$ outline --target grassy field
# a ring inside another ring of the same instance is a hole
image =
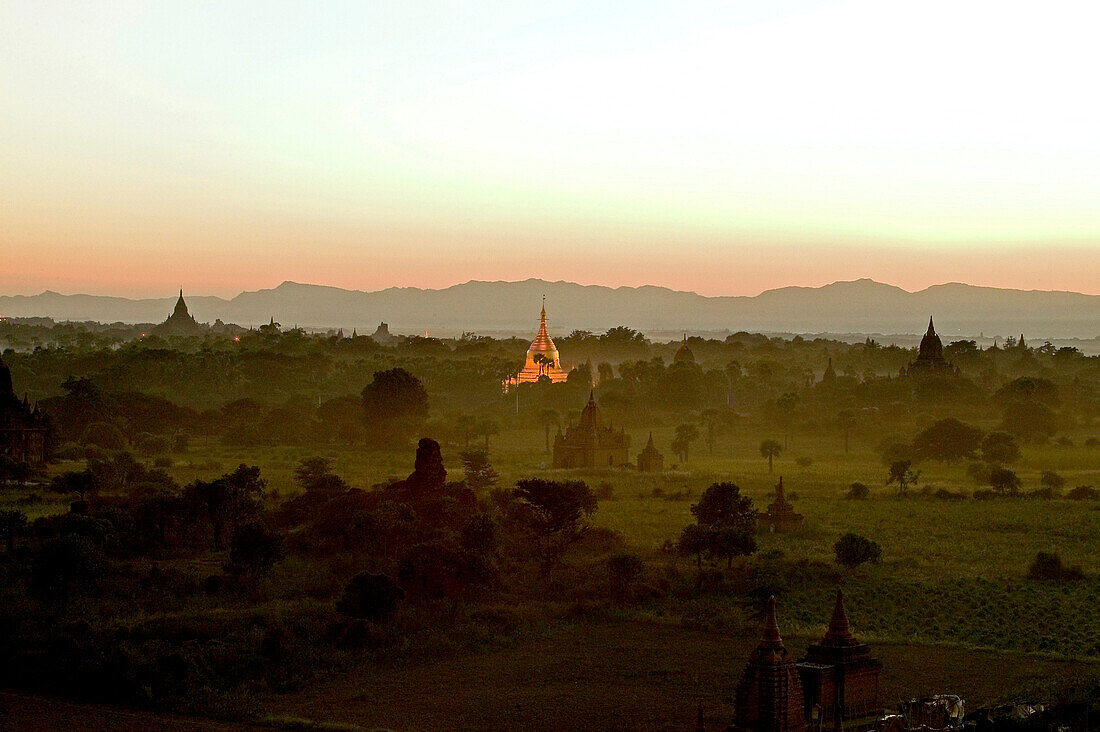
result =
[[[594,487],[610,483],[613,499],[601,501],[594,523],[620,531],[635,550],[644,555],[654,555],[666,541],[675,541],[682,527],[691,522],[690,507],[711,482],[734,481],[762,511],[772,499],[773,487],[780,474],[797,510],[806,517],[804,528],[796,534],[760,536],[761,549],[781,549],[788,558],[832,562],[832,543],[847,530],[869,537],[883,546],[883,564],[869,571],[898,579],[935,582],[950,578],[1021,578],[1037,551],[1054,551],[1091,574],[1100,574],[1100,557],[1095,543],[1100,534],[1100,504],[1089,501],[1018,499],[948,501],[921,494],[931,488],[971,493],[976,487],[961,464],[922,463],[921,483],[905,498],[883,485],[886,472],[875,452],[857,443],[847,455],[837,444],[796,440],[776,463],[772,475],[750,435],[737,435],[711,453],[698,444],[685,465],[659,475],[643,475],[630,470],[551,471],[541,429],[499,434],[491,440],[492,458],[503,487],[531,475],[581,478]],[[318,451],[292,447],[231,449],[215,444],[194,446],[170,471],[181,484],[197,478],[211,479],[243,462],[260,466],[271,487],[285,497],[298,491],[292,475],[298,461]],[[1043,446],[1025,447],[1022,461],[1016,467],[1026,490],[1038,489],[1041,471],[1054,470],[1065,478],[1067,489],[1077,485],[1100,486],[1100,448]],[[336,462],[336,471],[353,486],[364,487],[407,475],[412,469],[412,451],[375,451],[345,447],[323,451]],[[451,479],[461,479],[460,446],[444,446],[444,459]],[[864,501],[844,500],[844,491],[855,480],[871,486],[872,496]],[[668,445],[672,432],[655,430],[657,445]],[[795,457],[813,458],[809,466],[796,464]],[[645,436],[634,434],[634,449],[638,449]]]

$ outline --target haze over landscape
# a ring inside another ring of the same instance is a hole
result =
[[[396,287],[370,293],[287,281],[275,288],[242,293],[230,299],[187,293],[190,309],[199,321],[260,325],[273,318],[286,326],[357,329],[366,335],[384,320],[395,332],[455,337],[463,332],[528,333],[534,324],[540,297],[546,295],[554,333],[566,334],[573,330],[600,331],[623,324],[649,332],[767,331],[773,332],[856,334],[923,334],[927,314],[935,315],[944,335],[993,338],[1025,333],[1034,338],[1100,339],[1100,296],[1061,292],[1019,291],[948,284],[913,293],[869,280],[836,283],[820,288],[782,288],[751,297],[709,297],[657,287],[611,288],[532,279],[521,282],[471,282],[439,290]],[[176,297],[140,300],[81,295],[67,296],[49,292],[29,297],[0,296],[0,314],[25,317],[44,316],[62,320],[143,323],[158,323],[170,312]]]

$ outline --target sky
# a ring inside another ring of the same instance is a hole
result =
[[[1100,6],[1093,2],[841,1],[526,2],[521,0],[366,2],[63,2],[0,1],[0,294],[31,294],[45,290],[159,297],[176,289],[226,296],[291,280],[369,290],[395,286],[443,287],[465,281],[541,278],[612,286],[654,284],[719,296],[869,277],[913,290],[944,282],[1100,293],[1100,43]]]

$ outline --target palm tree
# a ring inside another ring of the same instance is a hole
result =
[[[761,456],[768,460],[769,468],[769,473],[773,473],[773,460],[781,454],[783,448],[776,440],[763,440],[759,448]]]
[[[484,448],[487,453],[490,448],[489,437],[499,432],[499,428],[496,422],[491,420],[485,420],[478,425],[476,433],[484,436]]]
[[[550,453],[550,431],[552,427],[560,425],[561,421],[560,415],[556,410],[549,408],[543,408],[539,414],[539,420],[545,428],[545,439],[546,451]]]
[[[680,458],[682,462],[687,462],[690,443],[699,438],[700,434],[697,428],[692,424],[684,424],[677,427],[675,431],[675,438],[672,444],[672,448]]]
[[[464,440],[464,449],[469,450],[470,436],[477,427],[478,423],[476,418],[472,415],[468,414],[463,414],[456,419],[456,429],[463,434]]]
[[[844,448],[846,455],[850,450],[850,431],[857,423],[855,411],[849,409],[845,409],[838,412],[837,417],[837,422],[843,434]]]

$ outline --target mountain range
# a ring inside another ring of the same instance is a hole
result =
[[[370,334],[381,320],[388,322],[393,333],[424,333],[449,337],[465,331],[488,333],[527,333],[537,329],[541,299],[545,294],[551,334],[562,334],[577,329],[600,331],[621,324],[646,332],[753,331],[795,333],[882,333],[909,334],[923,332],[931,315],[942,335],[1026,335],[1030,338],[1097,338],[1100,334],[1100,296],[1068,292],[1001,289],[954,283],[938,285],[914,292],[866,279],[834,283],[820,287],[783,287],[752,296],[707,296],[655,286],[616,288],[532,279],[516,282],[473,281],[441,289],[393,288],[370,292],[286,281],[274,288],[243,292],[230,299],[211,296],[185,296],[192,314],[201,322],[221,321],[246,325],[264,324],[272,318],[286,326],[356,329]],[[45,316],[60,320],[144,323],[162,322],[172,310],[176,298],[136,299],[46,291],[34,296],[0,296],[0,315],[19,317]]]

